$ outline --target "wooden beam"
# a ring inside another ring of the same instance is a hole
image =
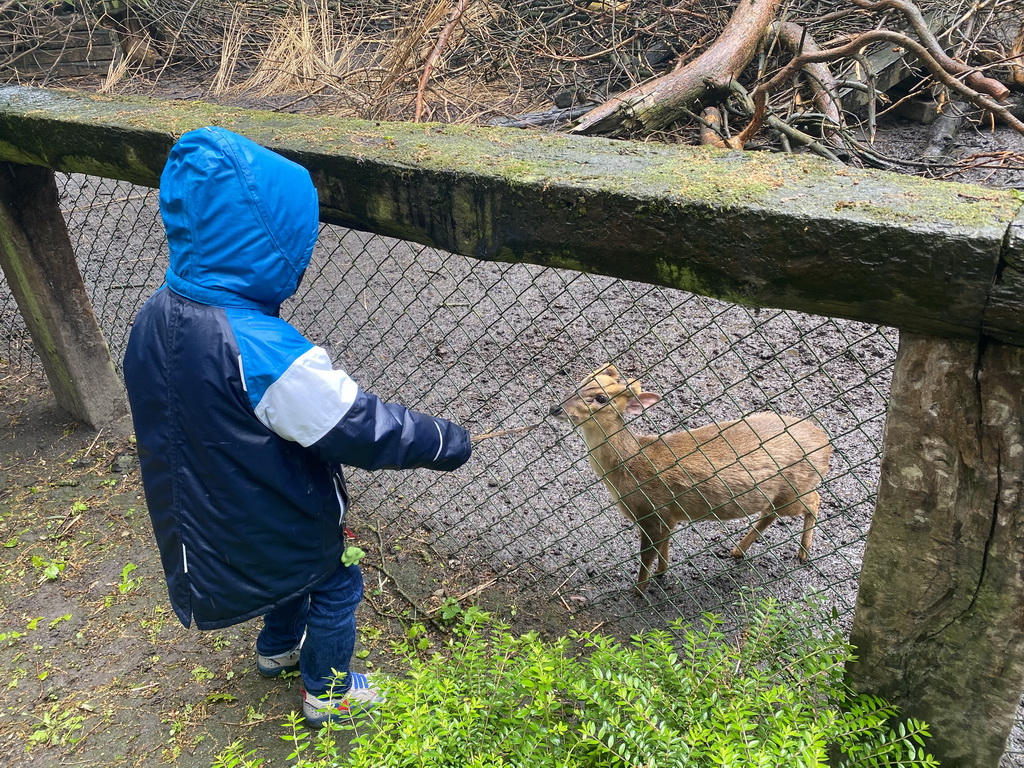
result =
[[[0,163],[0,265],[29,331],[58,404],[72,416],[96,428],[122,427],[128,412],[124,391],[85,289],[59,204],[53,170],[37,167]]]
[[[1024,349],[989,341],[981,344],[903,333],[894,373],[877,502],[865,552],[851,641],[859,658],[848,668],[854,689],[879,695],[901,708],[903,714],[927,720],[933,737],[929,747],[945,768],[997,768],[1024,688],[1024,386]]]
[[[983,335],[1024,346],[1024,294],[1003,290],[995,311],[988,313],[1008,260],[1008,233],[1023,203],[1014,192],[838,166],[813,157],[633,143],[504,128],[385,123],[240,110],[193,102],[151,100],[11,86],[0,88],[0,160],[123,179],[154,187],[170,146],[184,131],[210,124],[224,125],[309,167],[320,192],[322,220],[417,242],[477,258],[551,265],[673,287],[751,306],[777,307],[871,322],[939,336],[977,340]]]

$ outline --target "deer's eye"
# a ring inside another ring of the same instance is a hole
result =
[[[606,404],[609,400],[607,396],[603,394],[595,395],[594,400],[597,403],[602,404]]]

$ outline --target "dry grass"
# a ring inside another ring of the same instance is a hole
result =
[[[115,91],[119,83],[128,75],[132,68],[132,62],[126,57],[122,55],[114,58],[110,63],[105,78],[97,90],[101,93],[111,93]]]
[[[214,96],[221,96],[230,90],[242,57],[245,41],[249,35],[249,26],[240,8],[235,7],[223,35],[218,66],[211,84],[210,91]]]
[[[332,99],[333,110],[369,119],[401,119],[408,116],[425,62],[436,46],[438,33],[449,21],[452,8],[447,0],[423,0],[406,6],[402,18],[351,13],[339,15],[328,0],[318,0],[314,5],[300,5],[275,21],[260,39],[253,39],[252,26],[238,6],[223,31],[218,64],[209,91],[213,95],[249,93],[264,97],[280,94],[321,94]],[[515,106],[505,83],[488,83],[472,66],[450,67],[449,63],[462,45],[484,38],[501,11],[484,0],[472,0],[433,64],[430,99],[437,105],[436,112],[443,120],[464,120],[468,116]],[[513,93],[522,93],[521,79],[512,77]],[[243,68],[243,61],[256,61],[255,67]]]

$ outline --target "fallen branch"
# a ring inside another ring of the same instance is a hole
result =
[[[837,82],[826,63],[822,62],[812,62],[802,68],[803,75],[809,80],[814,102],[825,117],[824,136],[828,142],[837,147],[841,142],[839,130],[843,127],[842,107],[838,92]],[[806,53],[820,53],[821,49],[804,27],[791,22],[776,22],[769,28],[769,34],[774,36],[796,56]]]
[[[742,0],[719,37],[703,54],[688,63],[678,66],[670,73],[630,89],[598,106],[583,116],[569,132],[577,134],[619,136],[639,130],[652,131],[668,127],[681,116],[682,111],[711,93],[728,91],[730,82],[736,80],[752,59],[758,45],[770,23],[775,19],[782,0]]]
[[[503,117],[490,120],[488,124],[497,126],[523,128],[539,128],[551,126],[563,126],[580,117],[593,108],[595,104],[591,104],[564,108],[556,108],[543,111],[528,113],[510,117]]]
[[[937,40],[917,6],[907,0],[852,0],[856,6],[871,11],[889,8],[897,10],[907,18],[921,42],[927,50],[933,60],[946,72],[954,75],[963,76],[965,84],[976,91],[991,96],[999,101],[1004,100],[1010,93],[1009,88],[999,81],[986,76],[962,62],[949,56]]]
[[[701,128],[700,132],[701,144],[711,146],[722,148],[729,148],[729,141],[725,136],[724,132],[723,117],[721,111],[715,107],[707,107],[703,112],[701,116]]]
[[[966,103],[946,101],[940,113],[932,125],[928,143],[921,154],[922,158],[931,159],[945,158],[951,156],[955,141],[966,118]]]
[[[806,147],[812,152],[834,162],[841,163],[842,161],[835,153],[812,136],[794,127],[775,115],[768,114],[763,121],[786,138]],[[757,109],[746,89],[739,82],[734,82],[731,89],[743,108],[749,112],[757,113]],[[729,142],[734,146],[743,147],[742,142],[746,141],[750,126],[741,133],[742,134]]]

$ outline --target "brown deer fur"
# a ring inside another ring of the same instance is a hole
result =
[[[670,533],[680,522],[708,519],[728,520],[754,516],[754,525],[730,553],[739,559],[777,517],[803,515],[803,530],[798,555],[800,562],[807,561],[821,496],[815,489],[827,471],[832,449],[825,431],[809,420],[767,412],[754,413],[737,420],[661,435],[636,434],[625,425],[625,418],[657,403],[661,395],[643,390],[638,380],[625,378],[609,363],[583,379],[574,393],[551,409],[551,414],[578,426],[588,447],[588,459],[596,474],[602,479],[622,513],[640,528],[640,566],[635,589],[644,592],[657,554],[657,575],[667,570]]]

